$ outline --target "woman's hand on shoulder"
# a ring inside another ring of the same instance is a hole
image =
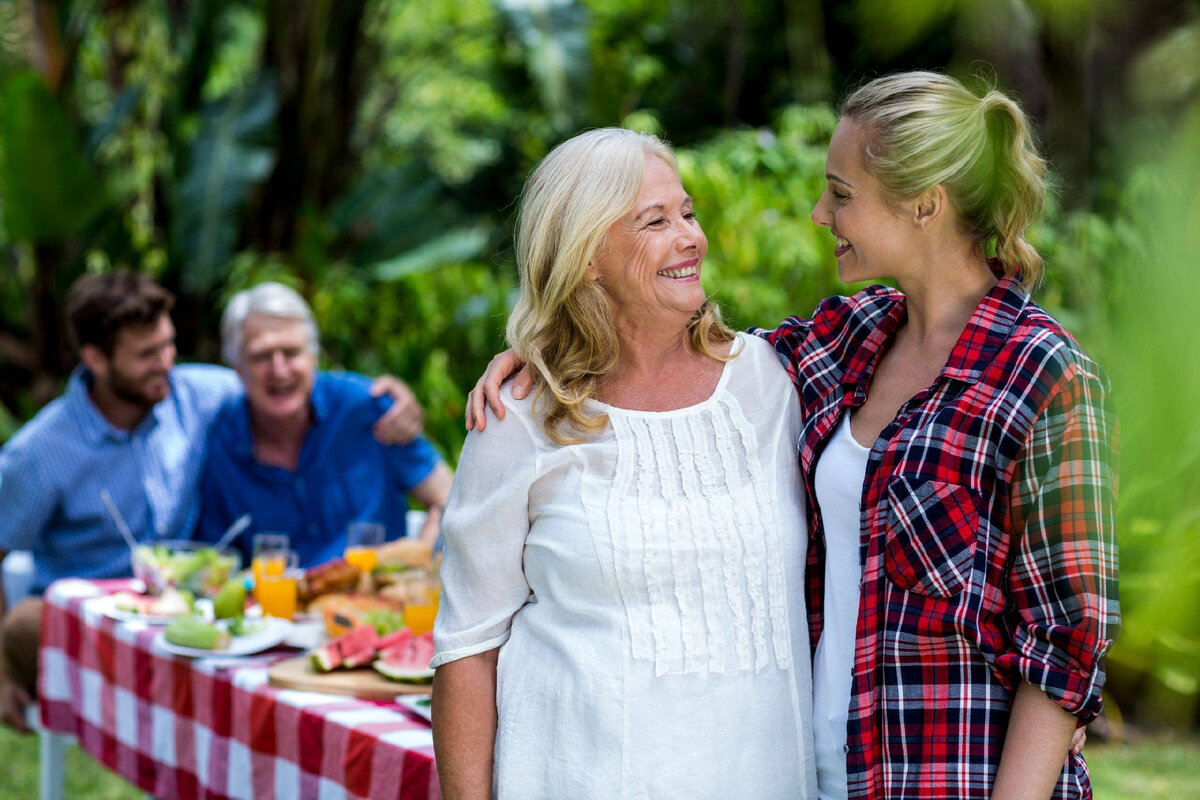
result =
[[[505,409],[500,397],[500,387],[505,380],[514,373],[518,373],[513,386],[513,398],[520,400],[528,394],[532,381],[531,373],[525,363],[512,349],[508,349],[492,358],[485,372],[468,395],[465,414],[467,430],[484,430],[486,426],[486,407],[490,407],[499,420],[505,417]]]

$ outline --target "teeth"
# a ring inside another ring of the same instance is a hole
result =
[[[849,247],[850,243],[845,239],[839,236],[835,236],[838,247]]]
[[[689,267],[685,268],[660,270],[658,274],[673,278],[684,278],[693,276],[697,273],[695,267]]]

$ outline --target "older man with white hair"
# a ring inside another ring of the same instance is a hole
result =
[[[267,531],[287,533],[303,567],[343,555],[350,522],[382,522],[391,537],[403,533],[408,494],[430,510],[421,538],[432,543],[436,539],[441,513],[448,496],[452,475],[429,442],[420,436],[404,445],[382,445],[371,435],[371,427],[389,400],[370,396],[368,379],[353,373],[318,372],[319,333],[310,308],[297,292],[281,284],[268,282],[238,293],[230,300],[222,319],[222,357],[238,372],[244,391],[224,404],[213,427],[201,488],[202,505],[197,539],[215,541],[241,514],[251,513],[252,523],[237,542],[248,560],[253,533]]]

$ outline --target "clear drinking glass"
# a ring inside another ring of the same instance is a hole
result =
[[[264,575],[262,554],[269,551],[288,551],[290,546],[290,540],[287,534],[274,532],[264,532],[253,535],[252,544],[252,568],[254,579],[254,596],[258,601],[258,586],[262,583]]]
[[[437,615],[441,591],[440,577],[436,569],[431,569],[411,584],[409,588],[409,600],[404,609],[404,624],[413,633],[418,635],[431,631]]]
[[[257,598],[264,616],[280,617],[291,620],[295,615],[297,608],[298,581],[300,576],[297,553],[292,549],[263,550],[256,559],[262,562],[262,578],[260,583],[256,584]]]
[[[385,535],[385,528],[382,524],[367,522],[355,522],[348,526],[347,546],[344,552],[346,561],[357,566],[365,573],[372,571],[377,563],[377,548],[384,543]]]

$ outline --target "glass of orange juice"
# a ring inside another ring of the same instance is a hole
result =
[[[255,561],[261,560],[261,580],[256,585],[258,601],[264,615],[292,619],[297,610],[297,590],[300,573],[298,565],[298,554],[292,550],[263,550]]]
[[[441,587],[440,581],[436,573],[432,572],[413,581],[409,590],[409,600],[404,609],[404,624],[413,633],[418,635],[432,631],[437,614],[440,599]]]
[[[262,553],[269,551],[288,551],[290,544],[289,536],[285,533],[267,532],[254,534],[252,541],[252,570],[254,578],[254,597],[258,601],[258,588],[263,578],[263,564]],[[271,563],[273,568],[277,566],[282,569],[281,562],[275,561]]]
[[[359,567],[364,573],[369,573],[374,569],[377,563],[377,548],[383,544],[385,536],[385,528],[382,524],[367,522],[355,522],[348,526],[347,546],[344,555],[347,562]]]

